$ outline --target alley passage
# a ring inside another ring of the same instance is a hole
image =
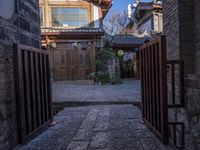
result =
[[[66,108],[61,112],[54,117],[55,121],[57,121],[57,125],[51,127],[29,143],[21,148],[20,150],[98,150],[151,150],[173,150],[174,148],[167,146],[163,146],[156,138],[144,125],[140,123],[141,116],[141,112],[136,106],[130,105],[106,105],[102,106],[94,106],[80,107]]]

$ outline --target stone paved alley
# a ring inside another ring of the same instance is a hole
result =
[[[145,126],[140,123],[141,116],[141,112],[136,106],[130,105],[105,105],[103,106],[92,106],[82,107],[66,108],[61,112],[54,117],[55,121],[57,121],[56,125],[51,127],[36,138],[26,145],[20,148],[20,150],[172,150],[175,148],[168,146],[163,146],[149,130]]]
[[[59,102],[94,102],[92,103],[101,102],[106,102],[107,105],[97,105],[81,107],[67,107],[53,118],[58,123],[54,126],[52,126],[36,138],[26,145],[22,146],[19,150],[173,150],[174,148],[167,146],[163,146],[149,130],[144,125],[140,123],[141,117],[141,111],[136,106],[127,103],[140,102],[140,82],[133,80],[127,80],[119,85],[79,85],[70,85],[63,82],[54,83],[53,87],[54,101]],[[115,105],[110,105],[109,102],[115,102]],[[117,102],[123,102],[128,104],[120,104]]]

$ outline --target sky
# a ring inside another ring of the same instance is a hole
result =
[[[113,0],[113,5],[109,13],[112,13],[118,11],[124,12],[122,11],[127,10],[128,6],[128,4],[132,3],[135,1],[133,0]],[[153,0],[151,0],[142,0],[145,2],[149,2]]]

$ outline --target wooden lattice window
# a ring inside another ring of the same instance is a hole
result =
[[[51,10],[52,22],[52,26],[55,27],[81,27],[88,26],[88,9],[86,8],[75,8],[57,7],[52,7]]]

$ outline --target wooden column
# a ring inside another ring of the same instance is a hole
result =
[[[93,38],[93,44],[91,52],[91,72],[97,71],[96,70],[96,69],[94,65],[96,62],[96,55],[95,44],[96,40],[97,39]]]
[[[139,79],[140,79],[140,59],[139,52],[136,52],[136,62],[137,70],[137,74],[136,78]]]
[[[51,12],[49,11],[51,11],[49,7],[49,0],[44,0],[44,18],[45,22],[44,26],[47,27],[51,27]]]

